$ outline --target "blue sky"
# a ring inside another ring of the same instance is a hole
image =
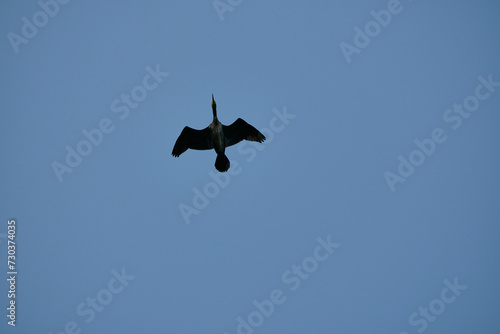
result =
[[[0,282],[1,333],[281,333],[497,333],[499,325],[499,167],[500,83],[499,4],[495,1],[319,1],[169,1],[86,3],[79,1],[42,0],[3,4],[0,14],[2,77],[0,134],[2,179],[0,245],[3,277],[7,277],[7,221],[16,218],[16,328],[7,324],[8,285],[5,279]],[[220,122],[230,124],[240,116],[269,137],[264,144],[241,143],[225,151],[232,164],[228,174],[215,171],[215,151],[188,151],[178,158],[171,157],[172,146],[185,125],[200,129],[211,123],[211,93],[216,97]]]

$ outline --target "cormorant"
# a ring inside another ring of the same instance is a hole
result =
[[[174,146],[172,152],[173,157],[178,157],[189,148],[197,150],[203,150],[214,149],[217,154],[215,165],[216,169],[220,172],[226,172],[230,166],[230,162],[225,153],[225,148],[233,145],[243,140],[255,141],[261,143],[266,139],[264,135],[251,125],[239,117],[235,122],[228,126],[221,124],[217,118],[216,103],[212,93],[212,99],[213,121],[209,126],[202,130],[193,129],[187,126],[183,129]]]

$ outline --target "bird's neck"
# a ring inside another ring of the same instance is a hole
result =
[[[213,107],[213,120],[216,121],[217,119],[217,112],[215,107]]]

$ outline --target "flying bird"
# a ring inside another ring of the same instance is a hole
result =
[[[266,139],[264,135],[251,125],[239,117],[235,122],[228,126],[221,124],[217,117],[216,103],[212,93],[212,101],[213,121],[209,126],[201,130],[194,129],[187,126],[183,129],[174,146],[172,152],[173,157],[178,157],[188,149],[201,150],[205,150],[214,149],[217,154],[215,165],[216,169],[220,172],[226,172],[230,166],[230,162],[225,153],[225,148],[234,145],[243,140],[255,141],[261,143]]]

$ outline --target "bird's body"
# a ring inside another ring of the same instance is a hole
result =
[[[188,149],[203,150],[214,149],[217,154],[215,165],[216,169],[221,172],[227,171],[231,165],[225,154],[225,148],[233,145],[243,140],[262,142],[266,139],[265,136],[252,126],[240,118],[228,126],[221,124],[217,117],[216,104],[212,94],[212,99],[213,121],[208,127],[202,130],[196,130],[186,126],[181,133],[176,142],[172,151],[172,155],[176,158]]]
[[[222,125],[218,120],[216,117],[213,122],[209,125],[210,130],[212,134],[212,139],[214,147],[214,149],[218,155],[225,152],[225,145],[224,134],[223,130]]]

